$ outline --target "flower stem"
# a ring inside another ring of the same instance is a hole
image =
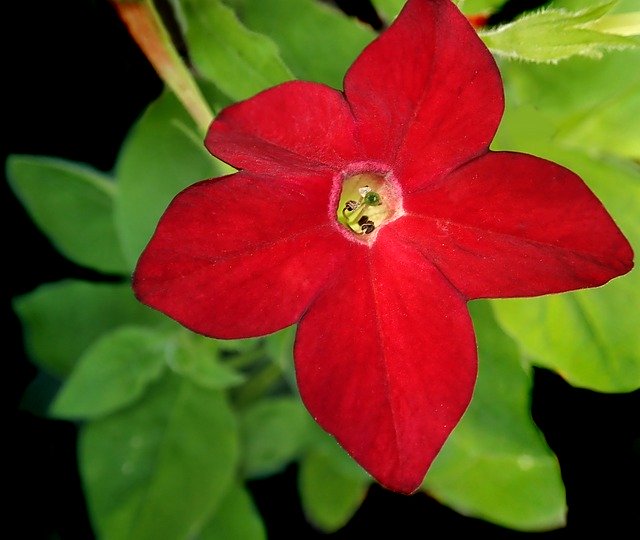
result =
[[[132,36],[160,77],[175,94],[193,119],[200,130],[205,133],[214,116],[203,96],[191,73],[177,51],[165,26],[154,5],[152,0],[129,1],[111,0],[120,17],[127,27]]]
[[[265,357],[265,351],[261,348],[256,349],[248,351],[243,354],[234,356],[224,361],[225,365],[234,369],[241,369],[253,365],[256,361],[261,359]]]
[[[244,385],[239,388],[235,397],[235,403],[241,408],[246,406],[263,396],[282,376],[282,371],[278,365],[270,362],[263,367],[260,371],[253,375]]]

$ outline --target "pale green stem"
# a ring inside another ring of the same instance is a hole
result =
[[[258,360],[265,357],[265,353],[262,348],[258,348],[258,349],[250,351],[240,355],[236,355],[227,359],[224,361],[225,365],[234,369],[241,369],[252,365]]]
[[[240,407],[246,406],[262,397],[282,376],[282,371],[279,366],[274,363],[267,363],[264,368],[254,375],[242,386],[238,390],[235,396],[235,402]]]
[[[111,0],[114,6],[134,39],[161,78],[174,93],[188,112],[202,133],[206,132],[214,116],[212,111],[203,96],[190,71],[178,53],[165,26],[154,5],[152,0],[128,1]]]

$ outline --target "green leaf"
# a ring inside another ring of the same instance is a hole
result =
[[[406,0],[372,0],[372,4],[378,13],[381,19],[385,20],[387,23],[391,23],[396,17],[399,13],[406,2]]]
[[[70,419],[91,419],[107,415],[134,402],[142,396],[148,385],[159,378],[166,366],[167,344],[164,335],[151,329],[139,327],[121,327],[105,335],[92,345],[82,356],[54,402],[51,411],[52,416]]]
[[[629,118],[640,118],[640,80],[634,84],[617,92],[615,96],[590,111],[575,116],[561,126],[558,137],[574,148],[592,148],[625,157],[640,159],[640,130],[629,122]]]
[[[283,470],[289,463],[297,458],[308,441],[311,419],[298,399],[290,398],[274,398],[260,401],[243,412],[241,416],[241,430],[243,445],[242,471],[244,476],[248,478],[258,478],[267,476]]]
[[[640,71],[628,67],[640,64],[640,50],[611,51],[599,61],[577,57],[572,58],[556,66],[515,63],[504,63],[500,69],[509,85],[507,96],[515,106],[529,105],[539,109],[540,113],[556,130],[550,136],[563,145],[588,153],[606,153],[640,159],[640,131],[630,119],[640,114]],[[616,81],[615,85],[610,84],[612,80]]]
[[[267,37],[249,30],[243,26],[233,11],[218,0],[182,0],[182,11],[186,19],[186,31],[185,36],[191,57],[199,72],[234,100],[245,99],[267,88],[293,78],[292,74],[281,59],[276,45]]]
[[[498,11],[505,3],[505,0],[458,0],[456,3],[461,10],[466,14],[491,13]]]
[[[479,374],[474,396],[469,408],[441,451],[426,477],[423,489],[445,504],[464,514],[484,519],[503,526],[519,530],[538,531],[562,526],[565,521],[565,495],[558,463],[531,419],[529,411],[530,377],[520,364],[517,346],[496,326],[489,306],[485,301],[470,304],[479,344]]]
[[[206,388],[221,389],[240,384],[244,381],[244,376],[222,363],[220,359],[220,341],[200,336],[187,331],[181,331],[175,336],[168,361],[171,368],[177,373],[190,378],[194,383]]]
[[[227,494],[232,485],[237,461],[238,444],[235,420],[222,392],[201,388],[185,378],[166,372],[165,376],[150,388],[144,399],[132,406],[106,418],[88,423],[82,430],[79,445],[80,468],[91,516],[99,537],[108,540],[156,540],[160,538],[185,539],[197,534]]]
[[[7,164],[7,176],[12,189],[23,204],[33,220],[61,253],[75,263],[106,273],[124,274],[128,271],[116,232],[113,216],[114,197],[116,193],[116,186],[111,178],[87,166],[58,159],[35,156],[15,155],[9,158]]]
[[[279,46],[283,59],[297,77],[304,80],[321,82],[337,88],[342,88],[342,81],[346,71],[365,46],[376,37],[376,33],[370,28],[354,18],[347,17],[333,6],[312,0],[231,0],[226,3],[233,6],[240,19],[251,29],[268,36]]]
[[[556,62],[577,55],[595,58],[600,58],[605,50],[637,47],[640,43],[636,38],[597,31],[593,26],[611,9],[615,2],[608,1],[577,11],[570,11],[563,9],[548,9],[524,15],[510,23],[478,33],[485,43],[494,53],[505,57],[535,62]]]
[[[118,157],[116,172],[119,189],[115,210],[116,225],[121,238],[128,263],[133,268],[141,252],[153,233],[160,217],[170,202],[182,189],[201,180],[227,174],[231,169],[208,154],[191,121],[182,107],[172,94],[166,92],[150,106],[129,134]]]
[[[343,458],[336,459],[335,454],[326,451],[321,447],[317,447],[305,454],[300,464],[298,484],[303,509],[308,520],[314,525],[324,532],[331,533],[341,528],[348,522],[364,500],[370,482],[365,475],[346,471],[343,462]]]
[[[240,485],[233,485],[229,490],[212,517],[198,534],[194,536],[192,540],[267,540],[266,531],[260,515],[255,507],[247,490]]]
[[[454,0],[454,2],[462,12],[468,15],[485,14],[493,13],[504,4],[506,0]],[[407,0],[372,0],[373,5],[377,11],[380,17],[388,23],[392,22],[405,4]]]
[[[571,384],[605,392],[626,392],[640,387],[640,314],[636,308],[640,303],[640,270],[636,268],[628,274],[616,279],[602,287],[565,294],[526,299],[496,300],[492,304],[500,324],[509,335],[518,342],[530,362],[556,371]],[[636,219],[640,212],[640,167],[634,164],[611,159],[594,159],[581,153],[564,149],[550,140],[551,129],[536,110],[528,108],[511,109],[504,120],[498,140],[500,144],[523,151],[527,151],[562,164],[579,174],[600,199],[631,243],[636,253],[640,252],[640,222]],[[536,126],[536,131],[531,132],[531,126]]]
[[[101,284],[70,280],[44,285],[30,293],[14,299],[14,308],[22,322],[25,344],[29,357],[47,371],[60,377],[65,377],[70,373],[82,353],[102,334],[119,326],[130,324],[139,325],[149,325],[168,324],[168,320],[160,314],[140,304],[134,297],[129,284]]]
[[[291,388],[297,390],[297,386],[293,356],[293,348],[296,332],[296,326],[292,325],[266,337],[265,340],[265,351],[270,360],[279,367]]]

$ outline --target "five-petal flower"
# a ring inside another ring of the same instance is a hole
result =
[[[165,212],[135,271],[134,288],[139,299],[199,333],[218,338],[240,338],[264,335],[299,322],[294,353],[300,395],[312,415],[362,466],[387,488],[408,493],[415,490],[471,399],[476,376],[476,343],[466,301],[476,298],[531,296],[600,285],[632,268],[632,250],[612,219],[579,177],[559,165],[525,154],[488,150],[503,113],[502,83],[492,56],[450,0],[410,0],[395,22],[358,57],[345,76],[343,92],[312,82],[287,82],[223,110],[211,126],[205,142],[211,152],[240,171],[227,177],[199,182],[179,194]]]

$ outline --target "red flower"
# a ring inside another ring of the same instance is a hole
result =
[[[410,0],[394,24],[365,49],[346,74],[343,92],[312,82],[287,82],[222,111],[211,126],[205,142],[211,153],[240,170],[232,175],[195,184],[178,195],[166,211],[139,262],[133,281],[138,298],[197,332],[220,339],[260,336],[299,322],[294,353],[300,393],[312,416],[367,470],[385,487],[409,494],[419,486],[431,462],[469,404],[476,377],[476,344],[466,302],[475,298],[530,296],[600,285],[632,268],[632,250],[613,221],[579,177],[559,165],[525,154],[488,151],[503,111],[502,84],[495,62],[465,18],[449,0]]]

